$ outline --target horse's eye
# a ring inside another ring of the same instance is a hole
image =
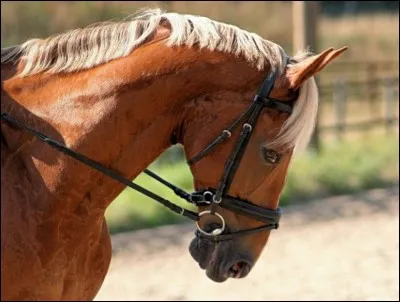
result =
[[[268,149],[264,147],[262,149],[263,158],[269,163],[273,164],[277,164],[278,163],[280,159],[280,155],[275,151],[271,149]]]

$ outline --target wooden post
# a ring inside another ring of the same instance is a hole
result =
[[[300,50],[304,50],[309,46],[313,52],[317,52],[317,24],[319,12],[320,8],[319,1],[292,1],[293,8],[293,47],[294,53]]]
[[[375,118],[377,109],[375,105],[373,104],[377,103],[377,93],[376,86],[377,72],[378,66],[375,62],[370,62],[367,66],[367,97],[369,108],[369,110],[371,118]]]
[[[386,131],[388,134],[392,132],[392,126],[394,113],[393,115],[394,92],[394,80],[390,78],[389,78],[384,81],[383,90],[384,88],[385,108],[385,119]]]
[[[337,139],[340,141],[343,137],[343,133],[345,129],[346,111],[346,100],[347,96],[345,84],[344,84],[343,80],[339,80],[339,81],[335,83],[333,93],[333,102],[335,107],[336,119],[336,129]]]
[[[320,8],[319,1],[292,1],[293,25],[293,52],[294,54],[298,51],[304,50],[308,48],[313,52],[317,52],[318,48],[317,43],[317,31],[318,17]],[[313,148],[317,153],[320,149],[319,118],[317,117],[316,127],[312,138],[310,144],[311,148]],[[318,84],[318,78],[316,77],[317,86]]]

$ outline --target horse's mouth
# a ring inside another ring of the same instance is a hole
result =
[[[238,253],[235,252],[234,247],[234,242],[230,241],[225,241],[217,243],[195,237],[192,241],[189,247],[189,251],[194,260],[199,264],[200,268],[205,270],[208,278],[215,282],[221,283],[226,281],[229,278],[235,278],[237,279],[246,277],[250,271],[252,266],[252,261],[250,261],[248,257],[237,257]],[[235,261],[236,259],[240,259],[240,261]]]

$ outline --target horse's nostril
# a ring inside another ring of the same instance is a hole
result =
[[[249,273],[251,267],[250,264],[245,261],[239,261],[235,263],[229,268],[229,269],[228,273],[229,277],[236,278],[241,278],[245,276]]]

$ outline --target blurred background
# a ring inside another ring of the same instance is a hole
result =
[[[245,1],[89,1],[1,1],[1,47],[22,43],[28,39],[43,37],[77,27],[83,27],[96,22],[123,18],[144,7],[161,7],[169,11],[203,15],[219,21],[233,24],[258,34],[281,45],[289,55],[294,55],[297,50],[309,46],[315,53],[330,47],[339,48],[346,45],[350,48],[317,78],[320,91],[320,99],[318,123],[313,140],[308,151],[293,161],[281,201],[282,205],[304,202],[321,197],[358,191],[369,188],[389,186],[398,183],[398,172],[399,62],[399,1],[327,1],[299,2],[285,1],[267,2]],[[150,227],[164,224],[179,223],[185,220],[128,188],[116,199],[106,213],[112,233]],[[155,161],[150,168],[174,183],[190,191],[192,187],[192,178],[179,145],[171,148]],[[135,181],[164,196],[175,198],[170,192],[144,175],[140,175]]]
[[[22,43],[28,39],[44,37],[101,21],[124,18],[143,7],[161,7],[168,11],[201,15],[254,32],[281,45],[290,56],[307,46],[316,53],[331,47],[338,48],[349,46],[348,50],[317,77],[320,94],[318,121],[315,133],[307,151],[295,158],[292,162],[280,203],[284,208],[284,217],[279,234],[275,234],[254,272],[245,280],[230,281],[223,285],[212,283],[190,258],[186,248],[195,226],[182,224],[187,221],[151,200],[128,188],[121,193],[107,210],[106,215],[113,238],[113,260],[110,271],[98,299],[212,300],[219,299],[318,299],[333,297],[340,299],[394,300],[399,298],[398,188],[399,172],[399,1],[394,1],[124,1],[1,1],[1,47]],[[149,168],[188,191],[193,190],[192,176],[186,164],[181,146],[174,146],[159,157]],[[143,174],[135,178],[135,182],[181,205],[187,205],[176,199],[170,191]],[[153,229],[153,226],[171,225],[163,228]],[[340,198],[344,194],[357,197]]]

